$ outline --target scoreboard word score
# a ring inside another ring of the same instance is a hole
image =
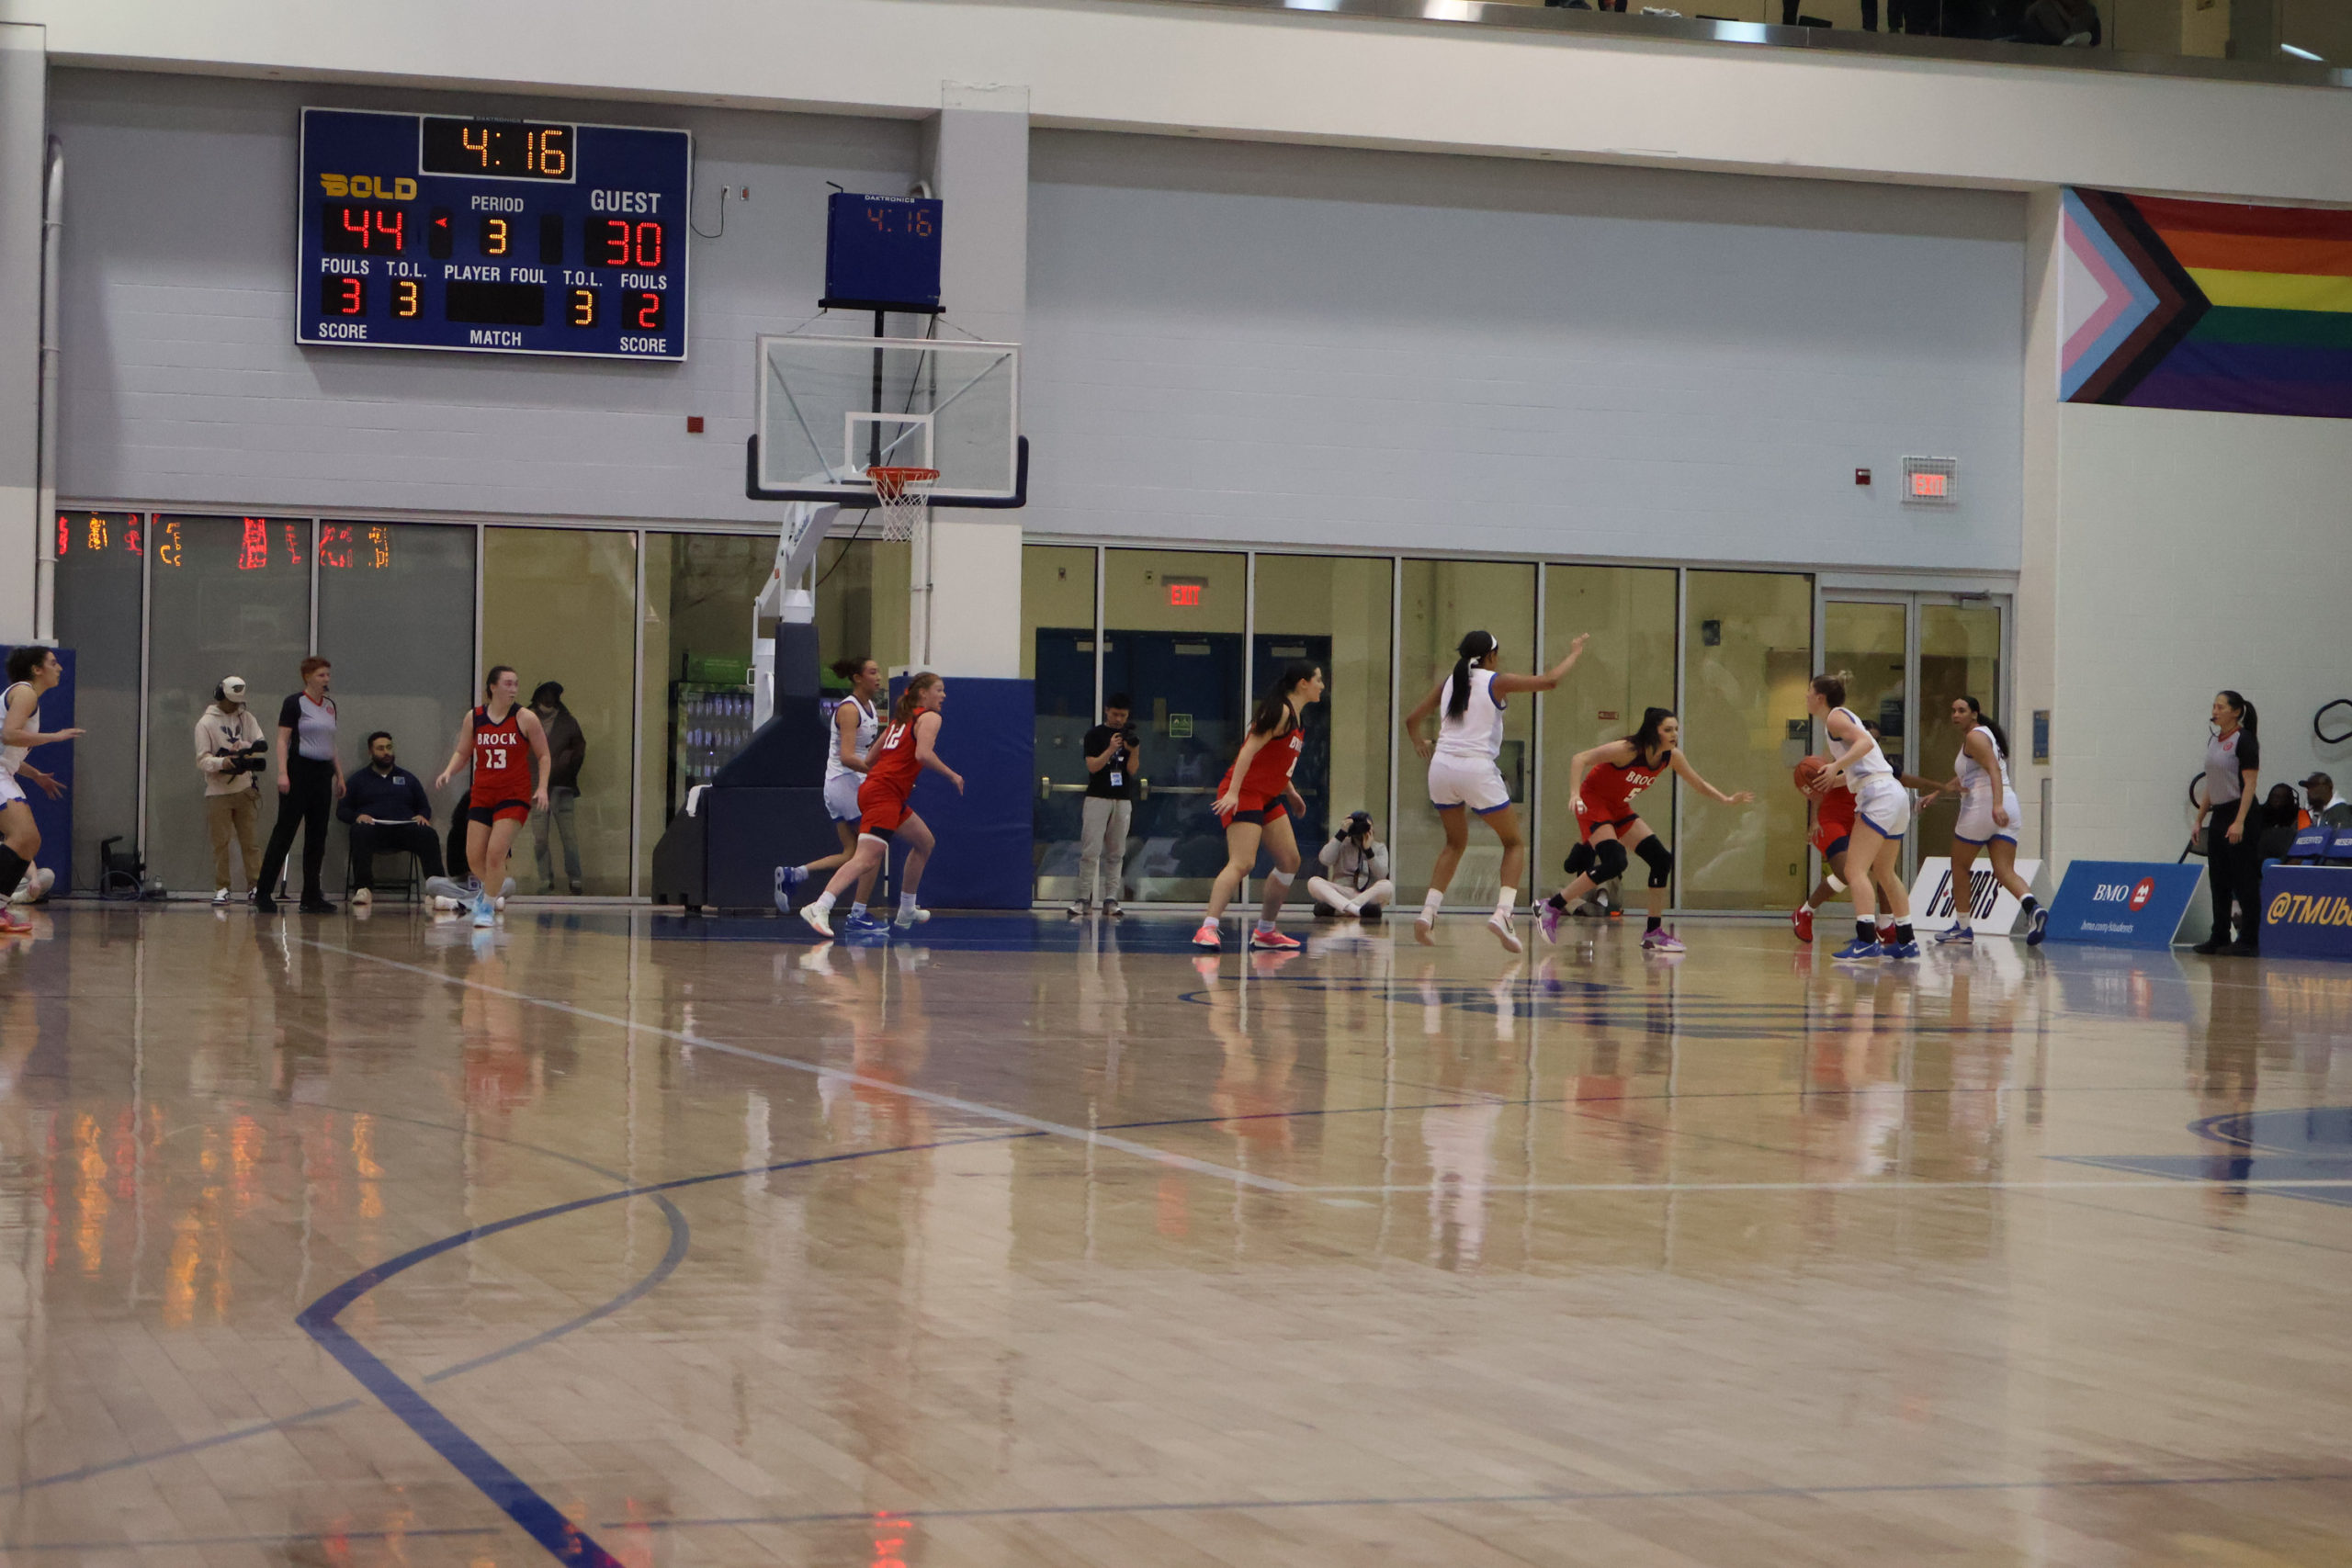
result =
[[[307,108],[302,113],[297,341],[312,345],[416,348],[682,361],[686,357],[686,243],[692,138],[683,130]]]

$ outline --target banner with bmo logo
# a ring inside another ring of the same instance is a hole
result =
[[[2075,942],[2113,947],[2169,949],[2202,885],[2203,866],[2159,863],[2076,861],[2071,865],[2052,904],[2046,940]]]

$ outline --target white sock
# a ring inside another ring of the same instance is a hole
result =
[[[810,907],[816,909],[821,914],[829,914],[835,906],[835,895],[830,891],[821,894],[815,899]]]
[[[899,908],[900,914],[913,913],[917,909],[916,895],[910,891],[902,891],[899,897]]]
[[[851,914],[853,918],[865,916],[867,911],[867,906],[864,901],[854,902],[851,910]]]
[[[1516,901],[1516,887],[1507,887],[1500,890],[1496,906],[1494,918],[1497,921],[1507,923],[1510,920]]]
[[[1420,918],[1420,923],[1433,923],[1434,918],[1443,902],[1444,895],[1441,889],[1430,889],[1426,893]]]

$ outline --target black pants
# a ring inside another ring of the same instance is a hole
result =
[[[262,897],[273,897],[298,829],[304,829],[302,899],[309,901],[322,900],[321,877],[334,799],[334,764],[309,759],[298,754],[288,758],[289,789],[279,796],[279,811],[263,858],[261,874],[254,883]]]
[[[2260,892],[2259,886],[2261,818],[2259,809],[2249,810],[2241,843],[2229,843],[2226,830],[2236,815],[2236,802],[2214,809],[2207,818],[2206,848],[2213,908],[2211,941],[2226,943],[2232,940],[2233,905],[2237,907],[2236,941],[2258,943],[2261,928]]]
[[[372,886],[374,858],[378,852],[405,851],[416,854],[427,878],[444,874],[440,840],[431,826],[413,822],[378,822],[368,824],[355,823],[349,828],[355,889]]]

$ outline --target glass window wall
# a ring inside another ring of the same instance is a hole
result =
[[[1941,781],[1952,778],[1962,733],[1950,726],[1952,701],[1963,695],[1975,697],[1986,716],[2010,742],[2009,766],[2014,788],[2016,741],[2002,708],[2000,669],[2001,610],[1991,604],[1923,604],[1919,605],[1920,774]],[[1947,793],[1923,810],[1916,840],[1922,854],[1945,853],[1958,815],[1959,798]]]
[[[1247,557],[1238,553],[1110,549],[1104,558],[1102,690],[1132,694],[1134,722],[1140,734],[1142,794],[1134,813],[1125,881],[1136,900],[1204,900],[1226,855],[1223,831],[1209,810],[1218,780],[1238,751],[1246,720],[1243,665]]]
[[[1674,895],[1679,907],[1698,909],[1770,909],[1794,907],[1805,891],[1807,803],[1793,786],[1792,769],[1809,747],[1812,729],[1805,699],[1812,666],[1812,578],[1803,574],[1693,570],[1687,573],[1682,717],[1686,760],[1699,773],[1723,792],[1754,791],[1754,805],[1723,806],[1693,791],[1682,798]]]
[[[1398,712],[1408,710],[1451,671],[1461,638],[1472,629],[1486,629],[1497,637],[1506,666],[1524,670],[1535,653],[1537,573],[1534,564],[1414,559],[1403,562]],[[1400,757],[1399,803],[1392,842],[1399,903],[1417,903],[1427,890],[1427,877],[1444,834],[1428,798],[1425,763],[1408,749]],[[1490,906],[1499,888],[1500,852],[1491,834],[1474,832],[1448,895],[1450,908]],[[1504,739],[1498,765],[1514,798],[1524,808],[1532,781],[1534,703],[1518,699],[1506,702]]]
[[[842,658],[872,658],[888,672],[904,669],[910,658],[910,545],[867,537],[835,536],[820,545],[816,570],[816,596],[821,678],[828,689],[845,693],[847,686],[831,674],[829,665]],[[765,553],[772,562],[775,540],[765,540]]]
[[[695,785],[707,783],[748,742],[753,728],[751,678],[752,605],[773,570],[775,542],[761,536],[656,533],[646,537],[641,710],[645,725],[639,784],[641,817],[638,852],[641,885],[649,886],[654,848]],[[548,862],[537,867],[543,882],[560,871],[551,833]],[[811,748],[822,748],[824,736],[810,736]],[[547,825],[535,817],[535,834]],[[534,838],[535,862],[541,838]]]
[[[328,521],[321,524],[318,565],[318,649],[334,662],[334,680],[345,770],[368,766],[367,735],[379,728],[391,733],[401,766],[429,785],[447,759],[469,707],[467,694],[472,684],[476,530],[469,526]],[[461,782],[433,797],[435,829],[446,836],[465,795]],[[326,869],[329,885],[341,887],[346,881],[348,852],[339,830]]]
[[[561,713],[549,729],[552,741],[577,731],[577,767],[560,766],[551,778],[551,814],[535,814],[530,831],[551,830],[549,875],[540,874],[533,852],[518,852],[508,863],[520,891],[618,896],[631,893],[630,835],[636,705],[637,535],[621,531],[492,526],[483,531],[481,651],[483,668],[503,664],[516,668],[526,700],[548,681],[561,685]],[[572,834],[576,829],[578,878],[572,877]],[[661,725],[659,710],[646,716],[650,725]],[[469,702],[481,700],[477,682]]]
[[[1574,812],[1573,760],[1578,751],[1623,738],[1636,729],[1646,706],[1674,706],[1676,637],[1676,572],[1671,569],[1550,565],[1544,570],[1544,648],[1528,665],[1544,669],[1565,656],[1577,634],[1590,635],[1585,653],[1558,689],[1542,698],[1544,784],[1540,827],[1542,858],[1527,893],[1549,892],[1565,875],[1562,863],[1580,837]],[[1677,781],[1669,774],[1639,797],[1638,808],[1654,828],[1671,833]]]
[[[1308,811],[1295,830],[1311,873],[1313,858],[1347,814],[1360,808],[1372,814],[1380,839],[1392,840],[1389,792],[1393,563],[1384,558],[1266,554],[1256,560],[1252,693],[1269,691],[1288,663],[1306,660],[1324,669],[1327,688],[1320,713],[1310,714],[1306,747],[1294,774]]]
[[[1082,762],[1082,738],[1096,721],[1096,551],[1091,547],[1025,546],[1023,551],[1022,675],[1033,682],[1037,791],[1033,818],[1036,897],[1064,903],[1076,897],[1082,800],[1088,776]]]
[[[174,892],[210,891],[214,886],[205,799],[206,776],[195,764],[194,728],[224,675],[239,674],[249,682],[248,699],[273,747],[271,764],[264,773],[258,833],[266,843],[277,814],[276,729],[282,699],[300,687],[299,665],[311,648],[311,558],[315,526],[311,519],[168,515],[157,517],[149,543],[154,553],[151,595],[145,853],[151,876]],[[356,739],[345,718],[337,727],[345,767],[350,768]],[[329,886],[341,871],[332,851],[325,865]],[[302,849],[298,845],[288,861],[299,867]]]
[[[87,733],[74,744],[72,886],[85,892],[97,887],[99,844],[108,837],[121,837],[125,847],[135,847],[138,829],[138,759],[143,574],[148,546],[146,518],[139,513],[75,512],[58,515],[55,612],[58,642],[75,652],[75,723]],[[34,765],[45,765],[47,759],[35,752]]]

